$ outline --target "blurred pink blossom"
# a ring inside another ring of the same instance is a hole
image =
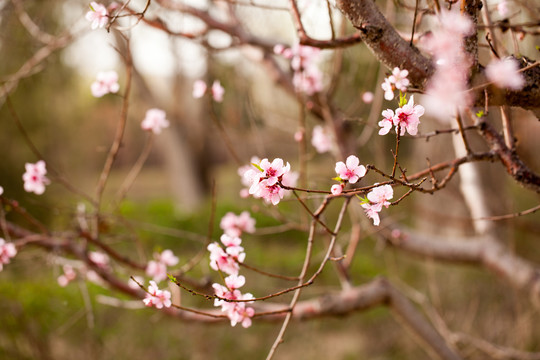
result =
[[[217,102],[222,102],[224,96],[225,90],[221,84],[219,80],[215,80],[213,83],[211,90],[213,99]]]
[[[207,89],[207,87],[206,83],[202,80],[196,80],[193,85],[193,87],[192,96],[195,98],[201,98],[205,93]]]
[[[234,237],[240,237],[243,232],[253,233],[255,230],[255,218],[254,220],[246,210],[239,215],[229,212],[221,219],[220,226],[224,231],[227,235]]]
[[[86,19],[91,22],[91,29],[95,29],[104,27],[108,21],[108,12],[105,6],[96,2],[91,2],[90,6],[91,10],[86,13]]]
[[[426,92],[429,96],[424,99],[425,104],[431,114],[442,120],[448,120],[454,116],[458,107],[465,107],[471,105],[472,99],[467,91],[469,70],[472,62],[471,57],[464,51],[464,37],[472,34],[474,28],[472,20],[467,16],[461,14],[457,11],[445,11],[441,12],[438,27],[428,36],[423,37],[421,45],[427,51],[432,54],[436,65],[435,73],[428,82]]]
[[[332,148],[333,143],[332,138],[326,129],[323,126],[317,125],[313,129],[311,143],[315,148],[318,153],[324,153],[330,151]]]
[[[43,194],[45,190],[45,186],[50,183],[49,179],[45,176],[47,173],[45,161],[41,160],[34,164],[28,163],[25,164],[26,171],[23,175],[24,187],[25,191],[29,192],[33,192],[38,195]]]
[[[69,283],[75,279],[77,275],[72,266],[66,264],[66,265],[63,266],[63,274],[58,277],[57,280],[58,284],[62,287],[66,287]]]
[[[6,264],[10,263],[10,259],[16,256],[17,252],[17,250],[14,244],[12,243],[6,243],[6,241],[2,238],[0,238],[0,271],[4,270],[3,269],[3,265]]]
[[[362,101],[367,104],[371,104],[374,99],[374,94],[372,92],[368,91],[362,94]]]
[[[520,90],[526,84],[523,75],[518,72],[519,68],[518,62],[512,58],[504,58],[506,59],[492,60],[486,67],[486,75],[490,81],[500,88],[508,88],[514,90]]]
[[[93,96],[98,98],[103,96],[109,93],[116,93],[119,91],[118,74],[114,71],[106,71],[102,72],[98,72],[96,77],[96,81],[91,84],[91,92]]]
[[[141,128],[146,131],[151,131],[155,134],[160,134],[164,128],[169,128],[170,122],[166,118],[166,114],[163,110],[154,108],[148,110],[144,119],[141,124]]]

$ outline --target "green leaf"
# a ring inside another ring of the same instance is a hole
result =
[[[400,91],[399,107],[402,107],[407,104],[408,100],[407,102],[406,95],[404,94]]]
[[[480,118],[484,117],[485,115],[484,111],[483,110],[479,110],[476,114],[477,117]]]
[[[333,178],[332,179],[332,180],[342,182],[343,180],[338,176]]]
[[[361,202],[361,204],[370,204],[370,202],[367,198],[366,196],[362,197],[360,195],[356,194],[356,196]]]
[[[90,9],[95,12],[95,9],[91,6],[93,5],[89,4]]]
[[[171,282],[176,283],[178,282],[176,278],[172,275],[171,274],[167,274],[168,277]]]
[[[264,172],[264,171],[259,165],[255,163],[250,163],[255,167],[259,170],[259,171]]]

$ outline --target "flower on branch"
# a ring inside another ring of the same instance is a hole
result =
[[[141,128],[146,131],[151,131],[155,134],[160,134],[163,129],[169,127],[170,123],[166,118],[166,114],[163,110],[154,108],[148,110],[144,119],[141,124]]]
[[[158,309],[165,307],[169,308],[172,304],[171,299],[171,293],[166,290],[160,290],[157,285],[154,281],[150,281],[150,285],[148,287],[148,292],[143,300],[144,304],[149,307],[154,306]]]
[[[408,69],[400,70],[397,66],[392,70],[392,74],[386,78],[381,86],[385,92],[384,96],[386,100],[392,100],[394,97],[394,90],[396,89],[402,92],[406,92],[409,84],[410,83],[407,77],[408,75]]]
[[[359,165],[359,158],[353,155],[351,155],[346,159],[346,163],[341,162],[337,162],[335,168],[336,173],[339,175],[340,179],[345,180],[352,184],[356,183],[361,177],[365,176],[366,172],[366,168],[362,165]]]
[[[343,184],[333,184],[331,188],[331,193],[334,195],[340,195],[342,193],[343,189]]]
[[[248,193],[257,198],[262,198],[267,202],[277,205],[286,193],[279,183],[286,179],[290,170],[290,165],[288,162],[285,166],[282,159],[276,157],[271,164],[265,157],[259,164],[254,164],[258,169],[250,169],[244,173],[244,177],[251,185]],[[288,181],[290,182],[295,179],[289,178]]]
[[[411,96],[408,103],[397,109],[395,115],[393,119],[397,132],[398,126],[401,130],[401,136],[403,136],[406,130],[410,135],[416,135],[418,130],[418,126],[420,122],[419,117],[423,115],[425,111],[424,107],[420,105],[414,105],[414,96]],[[384,117],[384,111],[383,114]]]
[[[238,263],[242,263],[244,260],[246,255],[242,246],[228,246],[225,251],[217,242],[213,243],[209,244],[207,248],[210,253],[210,266],[213,270],[217,271],[221,271],[230,275],[238,275],[239,267]]]
[[[8,243],[2,238],[0,238],[0,271],[4,270],[3,269],[3,265],[6,264],[10,263],[10,259],[16,256],[17,252],[15,245],[12,243]]]
[[[387,200],[393,199],[393,190],[392,186],[388,185],[383,185],[374,188],[368,193],[367,198],[367,202],[361,205],[365,210],[367,216],[372,219],[375,226],[379,226],[380,222],[379,212],[381,211],[383,206],[388,208],[391,203]]]
[[[86,19],[91,22],[91,27],[93,30],[95,29],[104,27],[108,22],[108,12],[107,8],[103,5],[96,2],[91,2],[90,7],[91,10],[86,13]]]
[[[45,190],[45,186],[50,183],[49,179],[45,176],[47,173],[45,161],[41,160],[34,164],[28,163],[25,164],[26,171],[23,175],[24,187],[25,191],[29,192],[33,192],[38,195],[43,194]]]
[[[494,82],[495,85],[500,88],[507,88],[513,90],[521,90],[525,84],[525,80],[522,74],[518,72],[519,68],[518,62],[514,59],[510,57],[510,58],[492,60],[486,67],[486,75],[490,81]]]
[[[98,98],[103,96],[109,93],[117,93],[119,90],[118,75],[116,71],[106,71],[102,72],[98,72],[96,77],[96,81],[91,84],[91,92],[93,96]]]
[[[383,120],[379,121],[378,125],[382,127],[379,131],[378,135],[385,135],[389,133],[394,124],[394,119],[395,115],[393,111],[394,110],[389,109],[382,111]]]
[[[231,326],[235,326],[237,323],[241,323],[244,328],[251,326],[251,319],[254,314],[254,309],[245,305],[252,302],[238,302],[222,300],[223,299],[232,300],[248,300],[253,299],[253,295],[249,293],[242,294],[238,289],[245,284],[245,276],[231,275],[225,279],[226,286],[215,283],[212,286],[216,295],[221,299],[215,299],[214,306],[221,307],[221,310],[226,313],[231,321]]]

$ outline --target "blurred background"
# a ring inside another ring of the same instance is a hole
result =
[[[285,200],[276,208],[238,195],[243,186],[236,169],[250,162],[252,156],[289,161],[293,170],[299,170],[300,145],[293,138],[305,120],[308,159],[306,187],[327,190],[333,183],[335,161],[342,161],[336,148],[320,155],[310,143],[313,126],[325,125],[271,78],[258,49],[235,46],[229,35],[213,30],[197,42],[175,37],[141,23],[127,31],[134,63],[134,75],[125,137],[105,191],[103,229],[108,245],[144,264],[156,250],[171,248],[184,264],[203,247],[211,216],[211,190],[214,183],[217,205],[212,239],[220,238],[219,219],[227,212],[251,211],[258,231],[243,238],[248,263],[276,273],[294,276],[300,271],[305,249],[307,216],[293,199]],[[0,180],[5,196],[15,200],[55,233],[74,229],[77,206],[86,201],[54,180],[42,197],[24,192],[21,179],[25,163],[39,160],[28,144],[28,138],[53,170],[80,192],[93,194],[121,114],[122,96],[113,94],[94,99],[89,89],[98,71],[116,70],[120,77],[120,95],[125,89],[125,70],[122,60],[127,44],[115,31],[91,30],[83,15],[89,10],[87,1],[14,1],[0,1],[0,79],[4,87],[0,101]],[[255,321],[251,329],[231,328],[228,322],[210,325],[180,322],[93,283],[78,280],[63,288],[56,283],[61,270],[58,254],[26,247],[0,274],[0,359],[259,359],[267,355],[281,324]],[[418,259],[383,245],[357,203],[350,211],[339,240],[345,248],[353,233],[360,238],[352,264],[353,284],[359,285],[383,274],[415,301],[429,304],[451,330],[520,349],[540,351],[539,312],[524,295],[482,269]],[[346,316],[291,324],[276,358],[280,359],[429,359],[418,340],[394,319],[386,307]],[[375,164],[382,169],[390,169],[395,138],[377,136],[380,111],[396,105],[383,100],[380,85],[387,72],[362,44],[337,50],[322,50],[319,65],[324,74],[324,86],[346,123],[348,140],[362,164]],[[438,235],[459,237],[473,233],[473,224],[455,178],[448,187],[434,195],[416,194],[387,212],[382,225],[398,223]],[[480,164],[494,216],[537,206],[538,197],[514,184],[499,164]],[[274,43],[295,44],[294,28],[289,12],[239,5],[239,17],[247,30]],[[403,138],[399,157],[410,174],[426,168],[428,159],[433,164],[454,158],[451,134],[430,138]],[[116,193],[144,147],[147,135],[139,126],[148,108],[164,108],[172,126],[157,137],[149,157],[125,200],[116,206]],[[540,216],[534,214],[497,225],[506,242],[521,256],[539,264]],[[532,169],[540,171],[537,140],[540,132],[538,121],[526,111],[514,109],[518,152]],[[306,28],[314,38],[329,38],[329,21],[325,0],[303,7]],[[203,25],[190,16],[167,12],[152,3],[146,16],[159,17],[177,31],[195,31]],[[247,272],[246,286],[257,297],[292,285],[286,282]],[[218,79],[226,90],[223,103],[192,97],[193,82],[200,79],[210,84]],[[73,35],[41,61],[34,60],[53,46],[31,35],[24,23],[25,12],[44,34],[61,37],[67,30]],[[412,14],[390,1],[377,4],[400,31],[409,32]],[[341,288],[332,267],[327,268],[315,287],[304,290],[303,299]],[[204,282],[219,281],[205,258],[189,275]],[[170,288],[185,306],[212,308],[212,304]],[[426,114],[419,129],[422,134],[448,127]],[[534,37],[526,37],[520,44],[520,53],[535,58]],[[317,238],[314,258],[320,261],[326,247],[323,234]],[[353,32],[334,9],[334,27]],[[224,137],[213,118],[224,128],[239,162],[225,144]],[[325,220],[334,224],[339,206],[334,203]],[[8,220],[26,225],[24,219],[5,208]],[[284,73],[291,73],[286,59],[275,57]],[[368,104],[361,99],[366,90],[374,93],[376,99]],[[469,359],[482,359],[486,355],[470,347]],[[144,9],[145,1],[134,1],[130,4],[134,10]],[[119,267],[115,270],[127,279],[134,274]],[[310,196],[308,202],[314,208],[322,197]],[[375,175],[368,175],[366,183],[381,181]],[[275,1],[271,6],[286,7],[288,3]],[[471,140],[477,148],[484,146],[479,139]],[[203,8],[211,3],[191,2]],[[481,49],[482,64],[488,51]],[[498,123],[496,111],[489,115]]]

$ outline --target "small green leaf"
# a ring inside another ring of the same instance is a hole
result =
[[[338,176],[333,178],[332,179],[332,180],[342,182],[343,180]]]
[[[399,106],[402,107],[407,104],[408,100],[407,102],[406,95],[404,94],[400,91],[400,93]]]
[[[172,275],[171,274],[167,274],[168,277],[171,282],[176,283],[177,283],[177,279]]]
[[[264,172],[264,171],[259,165],[255,163],[250,163],[255,167],[259,170],[259,171]]]
[[[484,111],[483,110],[479,110],[476,114],[477,117],[480,118],[484,117],[485,115]]]
[[[93,5],[89,4],[90,9],[95,12],[95,9],[91,6]]]
[[[361,202],[361,204],[370,204],[370,201],[366,198],[368,197],[361,197],[360,195],[356,194],[356,196]]]

